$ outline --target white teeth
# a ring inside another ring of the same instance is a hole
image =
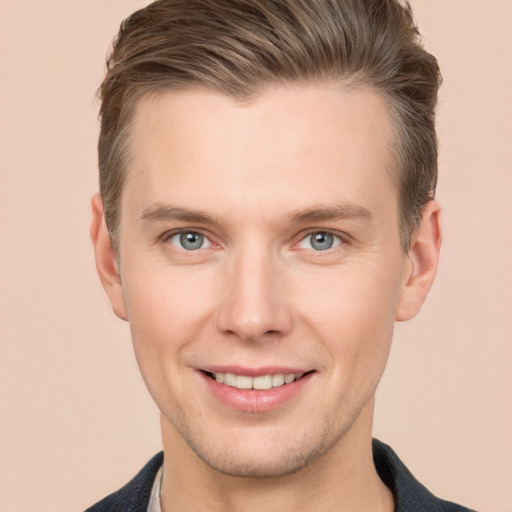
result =
[[[236,387],[236,377],[234,374],[230,373],[226,373],[225,375],[224,373],[224,384],[225,384],[232,387]]]
[[[250,389],[252,388],[253,380],[251,377],[238,375],[237,377],[236,375],[236,382],[235,386],[239,389]]]
[[[240,375],[236,375],[232,373],[216,373],[213,374],[216,381],[231,387],[235,387],[239,389],[250,389],[265,390],[291,383],[296,380],[300,379],[303,375],[302,373],[296,374],[284,374],[280,373],[276,374],[270,374],[254,377]]]
[[[272,376],[272,386],[275,387],[282,386],[285,382],[285,378],[284,374],[276,374]]]
[[[252,386],[254,389],[258,389],[263,390],[272,388],[273,384],[271,375],[264,375],[266,376],[261,376],[255,377],[251,380],[253,380]]]

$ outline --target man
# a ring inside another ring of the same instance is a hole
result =
[[[468,510],[436,498],[415,480],[389,447],[372,439],[373,399],[389,353],[394,322],[411,319],[419,311],[434,279],[441,240],[438,203],[434,199],[437,165],[434,113],[440,76],[436,60],[421,47],[409,8],[393,0],[159,0],[134,14],[122,24],[101,89],[101,131],[99,143],[100,195],[93,197],[91,232],[99,275],[116,315],[130,323],[136,357],[147,387],[160,410],[164,452],[154,457],[127,486],[93,506],[89,511],[371,511]]]

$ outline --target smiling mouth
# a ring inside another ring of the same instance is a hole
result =
[[[239,389],[246,390],[254,389],[255,390],[266,390],[286,385],[299,380],[308,374],[312,373],[312,371],[304,373],[291,373],[287,374],[281,373],[269,374],[253,377],[245,375],[239,375],[232,373],[222,373],[218,372],[214,373],[203,371],[207,376],[216,381],[227,386]]]

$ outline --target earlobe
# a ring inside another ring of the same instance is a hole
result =
[[[120,318],[124,320],[128,320],[123,296],[120,276],[110,235],[106,226],[103,213],[103,205],[102,200],[99,194],[96,194],[92,197],[91,204],[92,217],[90,229],[90,234],[94,249],[96,266],[100,280],[110,300],[114,313]]]
[[[404,321],[414,317],[420,310],[433,283],[437,270],[439,253],[442,239],[440,220],[440,206],[437,201],[431,200],[425,206],[419,226],[414,230],[411,240],[411,246],[407,256],[408,258],[404,272],[404,278],[398,302],[396,316],[396,321]]]

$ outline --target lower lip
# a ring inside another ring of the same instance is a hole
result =
[[[307,374],[298,380],[291,383],[265,390],[256,390],[252,389],[248,390],[240,389],[220,383],[202,372],[200,372],[210,391],[224,404],[239,411],[256,413],[269,411],[278,408],[297,395],[302,391],[307,382],[311,379],[313,372]]]

